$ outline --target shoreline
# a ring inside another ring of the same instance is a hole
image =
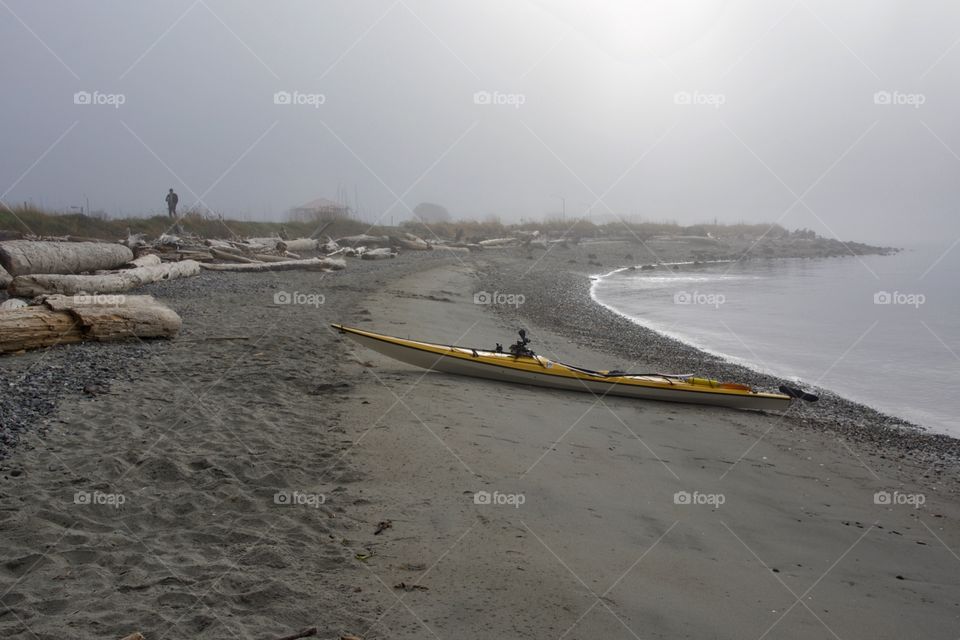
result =
[[[930,548],[925,519],[948,541],[955,533],[957,482],[941,469],[925,469],[910,456],[872,456],[862,445],[780,420],[778,414],[593,396],[421,371],[360,348],[372,375],[361,374],[355,393],[371,404],[352,418],[347,431],[358,434],[357,461],[367,475],[360,517],[369,523],[391,517],[395,531],[362,547],[383,584],[422,585],[425,591],[409,598],[410,612],[385,610],[361,636],[382,630],[386,637],[563,637],[620,637],[626,625],[653,637],[759,636],[788,605],[761,577],[782,571],[787,581],[811,585],[851,546],[863,540],[850,562],[837,567],[810,604],[842,637],[861,632],[884,637],[892,629],[938,635],[955,620],[955,598],[930,595],[955,582],[945,548]],[[513,268],[532,296],[549,279],[567,285],[566,274],[581,279],[577,298],[583,303],[584,275],[545,269],[542,280],[525,272],[528,259],[500,252],[447,268],[432,269],[398,282],[395,291],[376,291],[366,304],[374,313],[369,330],[450,344],[490,345],[510,338],[520,316],[500,307],[478,304],[475,289],[507,278]],[[539,354],[588,367],[610,364],[604,340],[578,340],[533,320],[524,323]],[[924,490],[922,511],[883,508],[877,494]],[[587,619],[594,582],[598,592],[625,579],[620,589],[604,592],[605,613]],[[684,493],[723,499],[711,508],[681,506]],[[514,502],[483,504],[475,499],[479,493],[519,498]],[[596,329],[588,317],[577,317],[581,330]],[[794,627],[793,637],[809,637],[811,628]],[[540,306],[544,318],[556,314],[556,306]],[[539,307],[532,297],[519,309]],[[849,606],[835,607],[841,592]]]
[[[888,420],[903,423],[902,428],[919,431],[929,435],[940,436],[960,440],[960,436],[925,425],[921,420],[905,415],[891,413],[865,399],[857,399],[845,392],[803,380],[799,377],[787,377],[748,358],[728,354],[676,332],[646,323],[600,300],[596,291],[597,287],[602,280],[625,271],[640,270],[641,265],[633,265],[615,269],[606,273],[589,275],[590,284],[589,295],[594,303],[640,327],[682,344],[689,348],[719,359],[727,363],[732,367],[740,367],[773,381],[786,381],[793,385],[799,385],[820,395],[829,395],[848,403],[866,408],[883,416]],[[690,261],[670,263],[663,263],[663,266],[702,266],[706,264],[722,264],[736,261],[720,260],[708,262],[696,262]],[[794,260],[798,258],[785,257],[775,260]],[[799,258],[804,261],[810,258]]]
[[[741,366],[762,375],[775,376],[772,372],[764,370],[753,363],[712,349],[704,345],[695,343],[669,331],[642,323],[628,314],[620,311],[613,307],[599,300],[595,293],[596,285],[601,279],[629,268],[621,268],[606,274],[589,276],[591,284],[589,291],[590,298],[596,304],[640,327],[657,333],[664,337],[682,343],[688,347],[718,358],[727,362],[731,365]]]
[[[521,249],[500,249],[471,254],[466,260],[433,252],[407,255],[396,263],[408,274],[443,260],[454,265],[471,264],[492,265],[498,273],[480,275],[487,288],[520,293],[537,304],[518,307],[519,316],[527,315],[537,324],[572,338],[584,347],[602,351],[617,359],[626,355],[638,362],[649,362],[662,370],[693,372],[711,377],[743,381],[757,388],[774,389],[781,384],[796,384],[796,381],[754,368],[750,364],[644,325],[597,300],[592,291],[598,279],[642,265],[635,262],[597,273],[593,266],[603,266],[593,257],[586,262],[589,268],[571,267],[569,257],[558,250],[541,258],[534,253],[535,268],[526,274],[532,256]],[[6,358],[5,376],[22,369],[27,386],[5,394],[0,402],[0,461],[12,452],[20,435],[47,428],[46,421],[64,399],[97,395],[89,392],[85,380],[94,379],[94,389],[114,381],[130,380],[134,373],[133,364],[150,354],[149,342],[107,344],[87,343],[57,347],[50,357],[43,352]],[[960,470],[960,439],[934,431],[908,419],[892,415],[824,387],[816,387],[822,401],[790,416],[790,423],[831,431],[879,446],[902,449],[952,463]],[[615,240],[585,243],[566,250],[607,260],[622,258],[617,250],[636,249],[635,243]],[[177,281],[146,286],[143,292],[162,296],[171,292],[175,309],[177,291],[212,287],[211,281]],[[691,260],[681,253],[676,260],[660,261],[661,265],[675,266],[730,262],[736,260]],[[379,271],[383,265],[355,260],[350,279]],[[20,364],[49,357],[56,365],[42,372]],[[550,291],[553,300],[561,302],[562,314],[550,312],[550,303],[538,298],[543,291]],[[587,319],[589,326],[558,320],[558,316]],[[777,256],[771,260],[802,260],[819,259],[810,256]],[[654,346],[649,354],[639,353],[630,343]],[[194,333],[188,327],[181,339]],[[237,284],[244,282],[244,276],[234,279]]]
[[[605,352],[613,357],[651,364],[660,370],[693,372],[713,378],[741,381],[761,389],[775,389],[781,384],[796,384],[794,381],[754,369],[645,326],[595,300],[591,294],[596,271],[577,267],[571,268],[567,256],[544,257],[528,274],[529,260],[525,255],[517,254],[503,261],[509,267],[489,276],[483,285],[492,290],[524,294],[526,302],[514,310],[500,306],[498,310],[506,318],[524,318],[566,336],[584,346]],[[835,434],[872,447],[877,455],[906,453],[921,463],[946,465],[960,471],[960,439],[932,431],[907,419],[892,415],[846,397],[828,388],[819,387],[820,401],[789,413],[784,422],[800,428],[810,428]],[[621,252],[610,250],[592,261],[623,259]],[[630,268],[633,264],[602,272],[613,273]],[[783,256],[770,259],[811,259],[806,257]],[[590,246],[591,255],[598,255],[596,246]],[[619,360],[611,368],[624,369]]]

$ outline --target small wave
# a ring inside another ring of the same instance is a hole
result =
[[[653,331],[674,340],[721,359],[732,364],[742,366],[762,374],[774,376],[790,380],[799,383],[804,383],[800,377],[775,371],[758,363],[714,349],[688,336],[673,331],[671,327],[665,327],[647,319],[639,318],[626,313],[615,307],[600,300],[596,291],[597,287],[602,281],[602,277],[597,277],[592,280],[589,292],[591,299],[597,304],[637,325]]]

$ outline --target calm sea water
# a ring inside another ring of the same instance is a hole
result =
[[[683,266],[680,271],[616,271],[594,280],[593,299],[638,323],[754,369],[826,388],[852,399],[911,420],[930,429],[960,438],[960,248],[947,252],[946,246],[910,249],[891,256],[872,256],[810,260],[788,260]]]

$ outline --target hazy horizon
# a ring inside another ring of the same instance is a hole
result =
[[[283,220],[290,208],[317,198],[346,199],[364,221],[400,222],[421,201],[440,203],[456,218],[500,217],[504,222],[557,216],[564,200],[567,217],[675,219],[679,224],[777,222],[788,228],[810,228],[827,237],[903,246],[924,242],[953,242],[960,234],[955,208],[960,128],[953,117],[959,100],[950,82],[960,65],[960,6],[941,2],[918,6],[904,2],[700,2],[695,5],[619,0],[582,5],[571,0],[473,5],[399,0],[366,4],[294,1],[270,4],[208,0],[126,3],[0,1],[0,50],[8,63],[3,67],[5,146],[0,162],[0,201],[61,210],[82,206],[116,215],[162,214],[167,188],[178,190],[182,207],[200,206],[234,218]]]

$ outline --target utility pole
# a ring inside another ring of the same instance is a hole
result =
[[[561,219],[565,221],[565,197],[561,195],[555,194],[554,193],[554,197],[556,197],[560,199],[562,208],[561,213]]]

